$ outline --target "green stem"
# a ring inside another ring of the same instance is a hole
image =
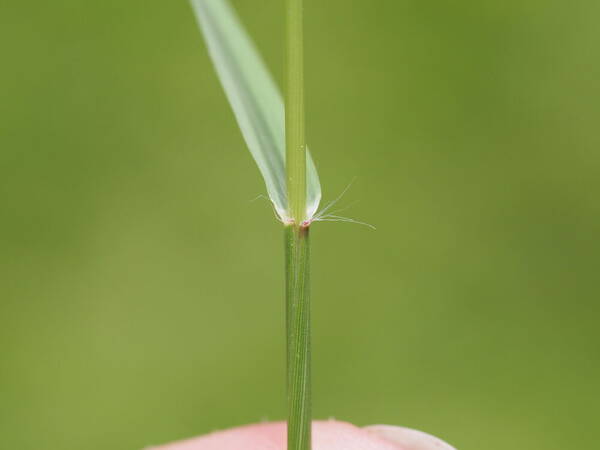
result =
[[[285,116],[287,193],[288,199],[288,212],[298,225],[305,221],[306,197],[306,155],[305,132],[304,87],[303,27],[303,0],[286,0],[287,5],[286,12],[286,87]]]
[[[310,329],[310,266],[309,227],[296,226],[292,224],[285,227],[286,269],[287,372],[288,413],[287,444],[288,450],[311,450],[311,360]]]
[[[293,221],[285,227],[286,269],[286,302],[288,423],[287,450],[311,450],[311,384],[309,270],[309,228],[303,224],[306,219],[306,155],[305,132],[303,39],[303,0],[286,0],[286,40],[285,101],[286,168],[287,184],[288,214]]]

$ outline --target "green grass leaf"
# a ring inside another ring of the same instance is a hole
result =
[[[285,117],[282,97],[273,79],[250,38],[239,21],[234,11],[226,0],[191,0],[214,65],[248,147],[263,176],[269,197],[282,221],[287,222],[290,218],[286,189],[285,152]],[[310,220],[316,213],[321,197],[321,189],[317,171],[309,154],[307,160],[307,187],[306,218]]]

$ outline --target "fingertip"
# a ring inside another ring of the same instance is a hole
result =
[[[385,425],[377,425],[361,428],[349,423],[335,420],[313,422],[312,433],[312,450],[456,450],[455,448],[437,438],[426,433],[401,427]],[[146,450],[286,450],[286,422],[272,422],[244,426],[227,430],[214,432],[204,436],[161,446],[147,448]]]

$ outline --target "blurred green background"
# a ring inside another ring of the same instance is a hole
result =
[[[596,444],[600,371],[598,317],[600,245],[600,58],[600,2],[531,0],[388,1],[306,0],[308,134],[327,200],[336,197],[353,178],[357,179],[341,204],[357,202],[346,214],[378,226],[377,232],[352,224],[317,224],[313,227],[314,413],[317,418],[334,417],[360,424],[402,424],[438,434],[462,450],[593,448]],[[265,190],[219,85],[187,1],[56,1],[48,2],[4,2],[0,9],[0,177],[0,447],[22,450],[135,449],[245,423],[284,418],[283,237],[266,201],[250,201]],[[282,78],[283,1],[279,0],[233,1],[277,77]]]

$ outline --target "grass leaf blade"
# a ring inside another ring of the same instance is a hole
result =
[[[263,176],[269,196],[282,220],[289,219],[286,189],[285,156],[285,117],[282,97],[273,79],[253,43],[238,19],[233,9],[226,0],[191,0],[196,15],[209,50],[210,55],[248,147]],[[312,218],[316,211],[321,197],[321,189],[316,169],[309,154],[307,161],[307,217]]]

